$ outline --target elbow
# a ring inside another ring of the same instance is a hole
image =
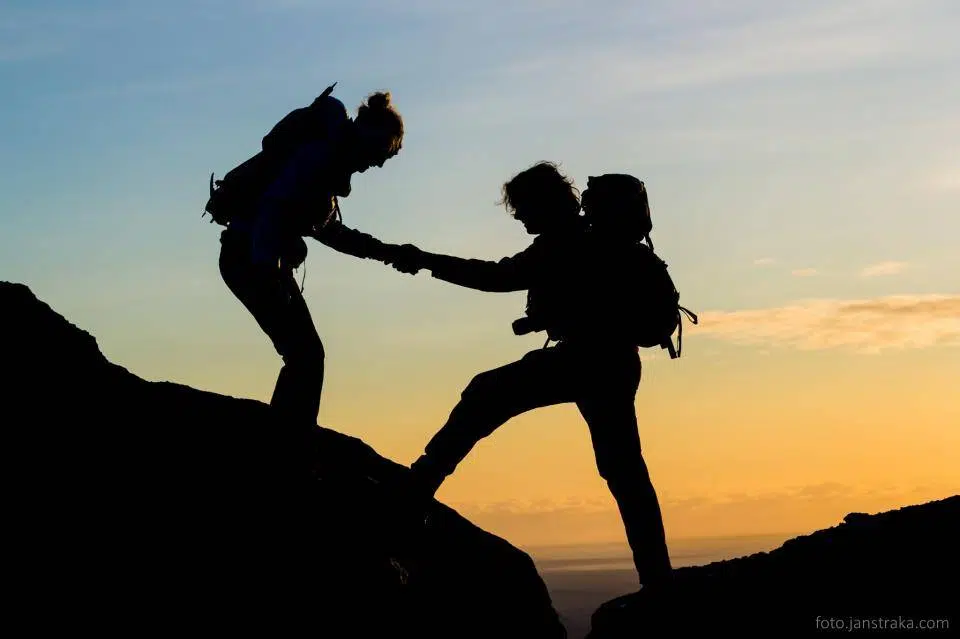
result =
[[[513,292],[525,290],[527,287],[522,277],[518,277],[516,273],[504,273],[497,277],[490,280],[491,285],[490,290],[493,292]]]

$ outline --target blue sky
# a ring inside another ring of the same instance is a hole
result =
[[[390,89],[409,131],[402,154],[383,169],[355,177],[355,193],[343,203],[346,222],[390,241],[414,241],[429,249],[494,258],[521,249],[529,239],[495,203],[502,180],[539,159],[556,160],[581,184],[590,173],[630,171],[646,180],[651,194],[657,247],[667,257],[687,303],[701,311],[776,306],[809,297],[859,298],[895,294],[956,293],[960,132],[957,28],[960,8],[948,1],[757,2],[532,2],[450,3],[435,1],[341,3],[253,0],[233,2],[6,2],[0,12],[0,78],[8,95],[1,105],[0,269],[6,278],[27,282],[85,322],[127,338],[118,355],[140,347],[125,323],[138,316],[156,340],[226,330],[235,312],[215,270],[218,228],[199,220],[209,171],[221,174],[257,150],[260,138],[277,119],[337,80],[337,94],[351,110],[373,89]],[[468,331],[505,323],[523,306],[519,296],[476,296],[315,249],[307,263],[308,296],[318,307],[333,295],[364,315],[387,304],[391,322],[423,327],[425,307],[455,340]],[[862,268],[889,263],[879,277],[859,277]]]
[[[341,202],[345,222],[383,239],[466,256],[496,258],[521,250],[531,239],[496,203],[502,181],[540,159],[555,160],[582,186],[590,174],[628,171],[646,180],[653,208],[655,245],[670,265],[685,305],[703,314],[703,326],[685,331],[686,375],[722,374],[730,360],[755,364],[765,349],[897,349],[952,345],[960,341],[960,206],[960,5],[952,0],[731,1],[555,2],[518,0],[459,3],[434,0],[335,3],[291,0],[170,0],[163,2],[8,0],[0,7],[0,225],[0,278],[28,283],[43,300],[94,335],[109,358],[150,379],[169,379],[232,394],[268,399],[280,363],[266,339],[223,285],[217,270],[219,228],[200,218],[210,172],[223,173],[258,150],[260,139],[281,116],[309,102],[330,82],[351,113],[370,91],[390,89],[408,130],[401,154],[383,167],[355,177],[353,194]],[[340,255],[313,243],[306,265],[305,294],[327,348],[330,369],[321,416],[381,448],[409,453],[421,446],[471,375],[540,346],[541,336],[513,337],[508,324],[523,311],[522,294],[483,295]],[[917,353],[939,371],[956,370],[956,350]],[[371,425],[392,401],[397,405],[390,428]],[[676,388],[705,378],[676,376]]]

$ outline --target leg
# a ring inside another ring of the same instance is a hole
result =
[[[254,265],[249,258],[249,243],[242,237],[231,237],[228,231],[223,234],[220,261],[220,272],[227,286],[248,310],[271,340],[275,349],[284,360],[270,404],[297,419],[306,419],[316,424],[324,376],[324,349],[304,299],[291,272],[271,271]]]
[[[284,325],[289,326],[286,335],[281,334],[277,340],[284,363],[280,371],[271,401],[271,405],[287,411],[298,418],[306,419],[312,424],[317,423],[325,371],[325,352],[304,299],[292,276],[287,278],[287,287],[290,292],[288,305],[284,313],[285,319]]]
[[[432,495],[478,442],[489,435],[508,420],[531,409],[575,400],[574,389],[571,384],[569,358],[561,351],[555,348],[532,351],[516,362],[481,373],[474,377],[461,394],[461,398],[451,412],[447,421],[426,446],[425,453],[411,467],[426,493]]]
[[[640,361],[635,353],[628,353],[632,357],[618,356],[598,365],[604,373],[593,377],[577,405],[589,426],[599,472],[607,482],[620,511],[641,583],[647,588],[669,585],[672,574],[659,502],[642,455],[634,403],[636,390],[640,380]]]

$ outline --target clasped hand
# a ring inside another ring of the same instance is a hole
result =
[[[423,251],[411,244],[405,244],[401,245],[390,245],[384,256],[383,261],[392,266],[398,271],[410,274],[415,274],[424,267],[425,256]]]

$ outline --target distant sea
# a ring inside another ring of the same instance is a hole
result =
[[[590,616],[602,603],[620,595],[636,591],[639,585],[629,549],[624,543],[576,545],[524,548],[533,559],[550,592],[553,604],[567,629],[569,639],[582,639],[589,630]],[[775,549],[785,541],[803,533],[783,533],[785,534],[667,540],[674,568],[700,565]]]

